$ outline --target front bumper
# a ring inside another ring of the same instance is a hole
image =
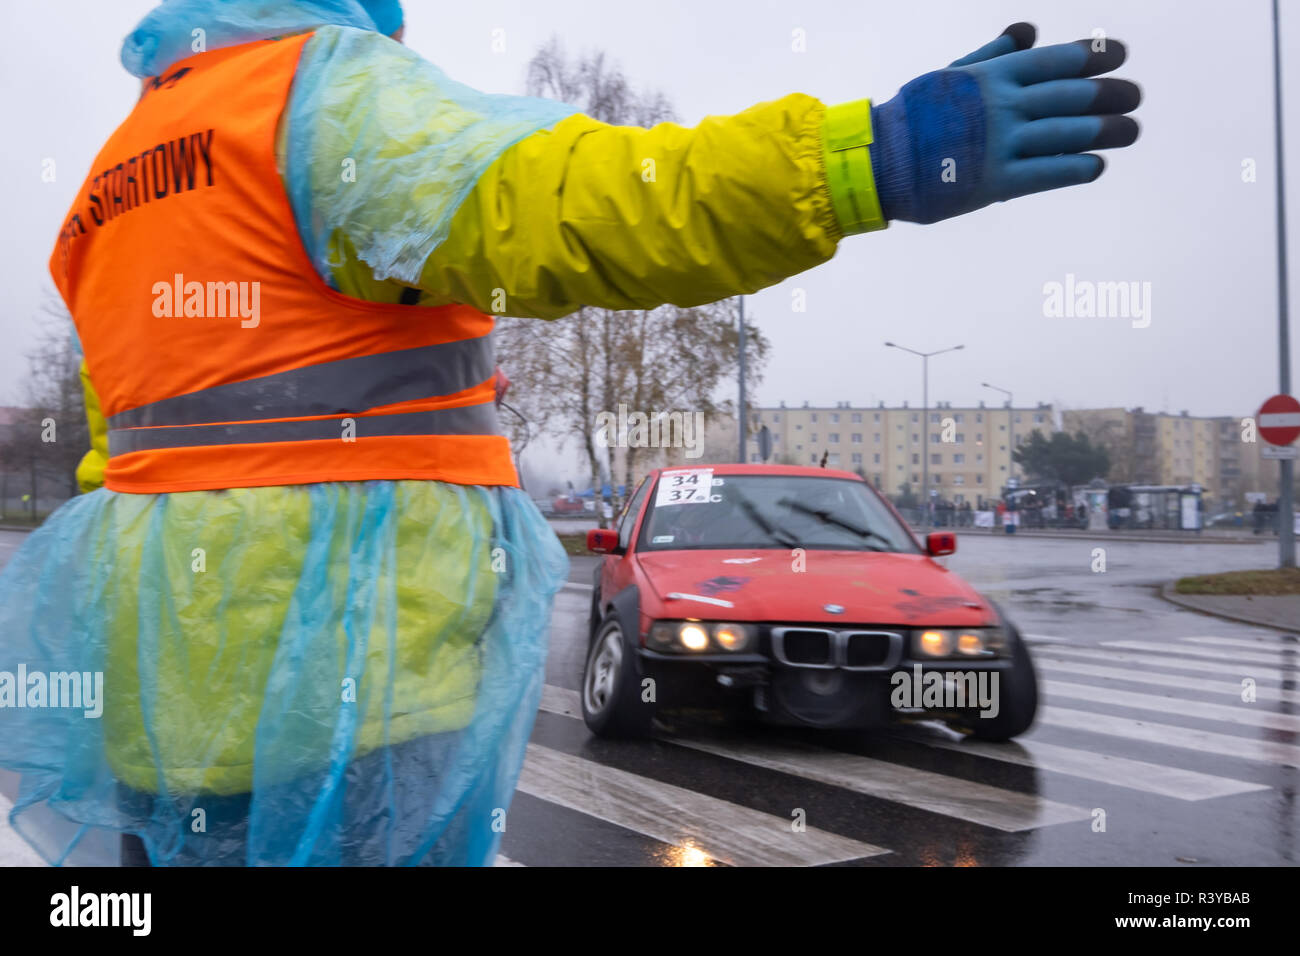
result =
[[[960,707],[966,694],[941,694],[939,704],[916,691],[927,684],[927,675],[938,672],[941,686],[961,685],[966,674],[975,681],[962,687],[999,686],[992,675],[1004,673],[1014,665],[1010,657],[916,659],[907,654],[906,632],[884,628],[845,628],[846,633],[894,634],[900,639],[884,641],[879,654],[837,654],[831,663],[797,663],[772,636],[780,628],[763,627],[758,652],[739,654],[665,654],[641,648],[639,654],[642,675],[655,681],[657,702],[662,709],[746,709],[773,724],[830,728],[856,728],[882,726],[904,720],[953,718],[967,715],[977,698]]]

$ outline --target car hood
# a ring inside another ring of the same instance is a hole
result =
[[[808,550],[799,558],[784,550],[739,550],[681,551],[638,553],[642,578],[659,606],[651,608],[643,596],[643,611],[652,617],[750,621],[911,626],[970,627],[996,623],[996,612],[967,582],[926,556],[918,554]]]

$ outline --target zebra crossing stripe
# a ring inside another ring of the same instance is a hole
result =
[[[1094,660],[1110,663],[1159,668],[1166,670],[1189,671],[1214,674],[1220,676],[1248,676],[1258,682],[1262,680],[1277,681],[1292,681],[1296,679],[1296,674],[1263,665],[1249,664],[1234,668],[1230,663],[1129,653],[1117,650],[1054,647],[1047,651],[1035,651],[1033,655],[1035,661],[1045,658],[1056,659],[1060,658]]]
[[[17,866],[34,867],[47,867],[48,863],[11,827],[8,817],[14,805],[4,794],[0,794],[0,867],[13,867]]]
[[[1034,659],[1037,670],[1119,680],[1138,683],[1223,694],[1240,701],[1243,687],[1238,683],[1186,676],[1060,660],[1044,655],[1035,655]],[[1255,692],[1258,701],[1268,703],[1300,703],[1300,692],[1256,685]],[[1216,672],[1223,670],[1218,665],[1214,665]]]
[[[856,755],[817,748],[779,744],[758,746],[732,741],[722,744],[673,736],[671,742],[722,757],[812,780],[855,792],[1007,832],[1018,832],[1060,823],[1091,819],[1090,811],[1028,794]]]
[[[1222,660],[1238,664],[1251,663],[1280,666],[1285,670],[1294,671],[1300,670],[1300,657],[1281,658],[1278,652],[1266,653],[1253,653],[1244,651],[1203,648],[1163,642],[1136,640],[1105,641],[1101,646],[1144,651],[1151,651],[1195,657]]]
[[[1209,637],[1188,637],[1181,640],[1198,644],[1217,645],[1248,648],[1263,651],[1272,651],[1289,652],[1291,656],[1300,657],[1300,643],[1293,642],[1277,643],[1265,641],[1235,638]],[[1296,625],[1300,629],[1300,621]]]
[[[1050,697],[1061,697],[1132,708],[1283,731],[1289,733],[1300,733],[1300,717],[1255,709],[1253,704],[1240,702],[1236,705],[1219,704],[1075,683],[1046,679],[1040,681],[1040,689]]]
[[[1013,746],[969,739],[962,740],[925,740],[926,745],[1018,765],[1186,801],[1197,801],[1270,788],[1269,786],[1101,753],[1096,753],[1030,739],[1018,739]]]
[[[710,859],[736,866],[800,866],[821,865],[882,855],[890,850],[810,827],[796,832],[793,820],[772,815],[577,757],[536,744],[529,744],[518,790],[545,801],[570,808],[681,849],[684,863],[704,863]]]
[[[1040,706],[1037,720],[1047,725],[1167,746],[1291,767],[1300,767],[1300,746],[1219,733],[1148,721],[1053,706]]]

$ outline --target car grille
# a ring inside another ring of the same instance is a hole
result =
[[[771,628],[772,651],[777,661],[790,667],[827,669],[836,668],[857,671],[887,670],[897,666],[902,657],[904,642],[902,633],[854,628],[838,630],[812,627],[778,626]]]

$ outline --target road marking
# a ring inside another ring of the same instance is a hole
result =
[[[522,867],[526,865],[518,862],[517,862],[499,853],[496,858],[493,865],[499,867]]]
[[[540,710],[572,718],[582,719],[580,696],[578,692],[547,683],[543,688]]]
[[[793,830],[792,821],[530,743],[518,787],[520,792],[569,808],[682,849],[684,865],[704,863],[711,859],[737,866],[793,866],[821,865],[887,854],[889,850],[810,827],[800,833]]]
[[[1260,665],[1247,665],[1234,669],[1226,663],[1187,659],[1173,659],[1163,656],[1145,655],[1095,649],[1073,648],[1053,648],[1048,651],[1036,651],[1033,659],[1065,657],[1104,661],[1110,663],[1140,665],[1173,670],[1192,671],[1227,676],[1235,672],[1241,676],[1248,676],[1256,680],[1295,681],[1296,674]]]
[[[1032,739],[1019,739],[1012,743],[995,743],[967,738],[963,740],[924,740],[925,745],[1074,777],[1187,801],[1196,801],[1270,788],[1264,785],[1105,754],[1065,747]]]
[[[754,747],[730,742],[725,745],[679,737],[669,737],[672,743],[761,767],[772,769],[902,804],[1010,832],[1018,832],[1046,825],[1091,818],[1087,810],[1040,799],[1034,796],[850,754],[818,748],[781,745]],[[579,693],[547,684],[543,689],[541,710],[566,716],[581,718]]]
[[[1218,650],[1161,642],[1137,640],[1104,641],[1101,646],[1144,651],[1156,651],[1209,659],[1224,660],[1235,663],[1258,663],[1280,665],[1289,670],[1300,670],[1300,657],[1296,657],[1293,651],[1289,659],[1295,661],[1295,666],[1289,666],[1275,653],[1252,653],[1230,650]]]
[[[1240,701],[1243,688],[1240,683],[1122,668],[1060,660],[1044,655],[1035,655],[1034,659],[1037,670],[1113,679],[1139,683],[1226,694]],[[1300,691],[1256,686],[1255,692],[1259,701],[1269,703],[1285,702],[1300,703]],[[1217,673],[1223,669],[1217,665],[1212,665]]]
[[[1293,745],[1236,736],[1129,718],[1116,717],[1091,711],[1083,711],[1051,706],[1039,706],[1038,721],[1048,725],[1168,746],[1292,767],[1300,767],[1300,747]]]
[[[1242,702],[1234,706],[1076,683],[1046,679],[1040,681],[1040,689],[1048,695],[1152,711],[1276,730],[1294,734],[1300,732],[1300,717],[1256,709],[1253,705]]]
[[[1267,641],[1233,638],[1211,637],[1190,637],[1181,639],[1198,644],[1221,645],[1251,648],[1266,651],[1288,651],[1293,655],[1300,657],[1300,643],[1292,642],[1271,643]],[[1299,622],[1296,627],[1300,627]]]
[[[666,738],[682,746],[946,816],[1008,832],[1018,832],[1055,824],[1090,819],[1091,811],[1027,794],[852,754],[787,743],[758,746],[733,740],[723,744],[685,738]]]
[[[0,793],[0,867],[48,867],[47,863],[11,826],[8,818],[14,804],[4,795]]]

